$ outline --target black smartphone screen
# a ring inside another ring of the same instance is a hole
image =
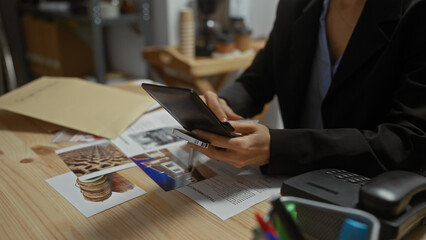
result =
[[[204,130],[225,136],[232,137],[231,131],[233,130],[231,125],[228,123],[222,123],[192,88],[174,87],[165,86],[143,83],[142,88],[149,94],[182,125],[182,127],[189,131],[196,129]]]

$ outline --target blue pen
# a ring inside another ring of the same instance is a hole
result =
[[[264,238],[267,240],[279,240],[279,238],[269,230],[266,230],[263,234]]]

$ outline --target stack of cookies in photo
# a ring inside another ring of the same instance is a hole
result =
[[[94,178],[81,181],[77,178],[77,184],[82,194],[85,199],[94,202],[100,202],[104,201],[110,197],[112,193],[111,185],[109,180],[108,175],[101,175],[103,176],[96,177]]]
[[[182,54],[188,58],[193,59],[195,55],[195,26],[193,14],[193,10],[190,8],[186,8],[188,9],[185,9],[180,12],[179,33],[179,50]]]

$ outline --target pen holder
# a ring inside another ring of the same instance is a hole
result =
[[[286,207],[305,239],[330,240],[350,240],[354,239],[361,240],[374,240],[379,238],[380,224],[376,217],[362,210],[338,206],[321,202],[295,197],[281,197],[280,200]],[[269,219],[273,219],[271,216],[272,210],[268,217]],[[289,212],[289,207],[292,208]]]

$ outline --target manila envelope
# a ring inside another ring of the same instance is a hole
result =
[[[150,107],[155,101],[141,89],[141,94],[138,94],[112,87],[89,82],[78,78],[54,77],[42,77],[0,97],[0,109],[9,111],[80,131],[103,137],[112,139],[117,137],[132,123]]]

